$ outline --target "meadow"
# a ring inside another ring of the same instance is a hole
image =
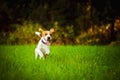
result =
[[[41,59],[35,60],[34,55],[34,50],[36,46],[37,45],[0,45],[0,80],[120,80],[120,46],[51,46],[51,52],[49,56],[48,56],[46,60],[39,60]]]

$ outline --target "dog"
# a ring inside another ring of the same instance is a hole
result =
[[[35,58],[36,60],[39,56],[40,59],[44,58],[42,59],[46,59],[46,56],[50,54],[50,42],[51,36],[54,32],[54,28],[52,28],[48,31],[47,29],[47,31],[40,28],[39,31],[40,31],[39,33],[38,31],[34,33],[40,37],[40,39],[36,48],[35,49]]]

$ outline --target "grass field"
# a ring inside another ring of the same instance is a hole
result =
[[[39,60],[41,59],[35,60],[34,57],[34,53],[35,45],[17,45],[13,46],[7,45],[1,45],[0,48],[0,80],[120,80],[120,46],[51,46],[51,52],[49,56],[48,56],[46,60]]]

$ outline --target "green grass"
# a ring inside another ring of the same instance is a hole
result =
[[[49,56],[48,56],[46,60],[39,60],[41,59],[35,60],[34,57],[34,50],[36,46],[37,45],[18,45],[14,46],[6,45],[1,45],[0,48],[0,80],[120,80],[120,51],[119,53],[120,46],[51,46],[51,52]]]

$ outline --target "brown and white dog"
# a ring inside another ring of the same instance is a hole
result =
[[[39,31],[41,32],[36,32],[34,33],[40,37],[40,39],[36,48],[35,49],[35,58],[36,60],[39,56],[41,60],[41,58],[45,59],[48,54],[49,56],[50,52],[50,43],[51,35],[53,34],[54,30],[52,27],[49,31],[46,31],[40,28]]]

